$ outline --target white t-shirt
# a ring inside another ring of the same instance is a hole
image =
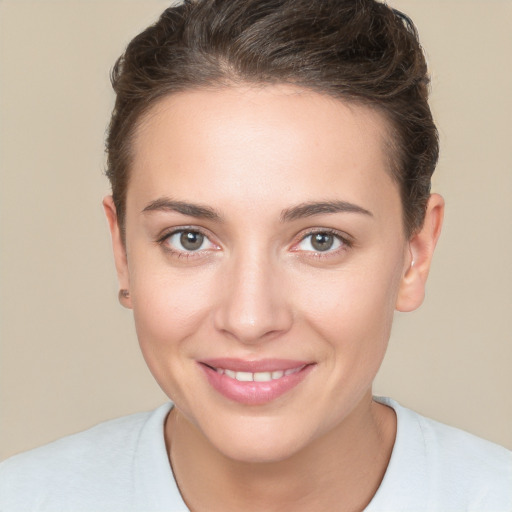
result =
[[[166,404],[150,413],[141,413],[106,422],[84,432],[63,438],[53,443],[13,457],[0,464],[0,512],[46,511],[51,512],[184,512],[188,510],[178,491],[166,453],[163,425],[172,404]],[[460,512],[464,511],[493,512],[512,512],[512,452],[504,448],[462,431],[425,418],[387,398],[375,398],[395,409],[397,416],[397,435],[390,462],[380,487],[365,512]]]

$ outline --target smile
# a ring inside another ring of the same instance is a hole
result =
[[[209,384],[214,390],[230,400],[246,405],[262,405],[270,402],[292,390],[301,383],[317,364],[307,362],[278,360],[246,361],[229,359],[219,360],[201,361],[199,365]]]
[[[218,373],[241,382],[267,382],[273,380],[281,379],[281,378],[301,371],[306,365],[299,366],[301,367],[291,369],[262,372],[254,372],[254,373],[242,371],[236,371],[228,369],[218,368],[214,368]]]

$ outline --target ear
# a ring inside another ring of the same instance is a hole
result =
[[[410,238],[409,243],[409,256],[406,262],[406,267],[401,281],[395,309],[402,312],[412,311],[418,308],[422,303],[424,299],[426,283],[435,247],[441,232],[444,212],[444,199],[438,194],[432,194],[429,199],[426,212],[424,223],[421,229]]]
[[[129,291],[130,287],[128,266],[126,249],[122,238],[117,216],[116,208],[112,196],[106,196],[103,200],[103,206],[108,222],[110,230],[114,257],[120,289]],[[123,306],[130,308],[132,307],[130,294],[122,296],[120,292],[120,300]]]

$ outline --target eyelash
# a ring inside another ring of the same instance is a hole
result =
[[[299,241],[294,243],[293,247],[295,247],[304,241],[309,237],[319,234],[331,235],[340,242],[340,247],[334,250],[318,251],[303,251],[309,253],[311,257],[318,259],[328,258],[337,256],[341,253],[348,250],[353,246],[353,242],[347,235],[343,234],[336,230],[327,228],[321,228],[312,230],[300,235]],[[300,250],[296,250],[298,253]]]
[[[173,248],[170,244],[166,244],[167,240],[174,235],[181,233],[194,233],[202,235],[208,241],[213,244],[210,240],[210,238],[207,233],[200,229],[196,227],[188,227],[184,226],[167,232],[157,239],[157,243],[166,251],[170,253],[173,256],[179,258],[191,259],[192,258],[200,257],[204,250],[193,251],[179,250]]]
[[[336,230],[327,228],[318,228],[320,229],[311,230],[305,233],[301,234],[297,242],[294,242],[292,247],[296,247],[308,238],[318,234],[324,234],[332,236],[340,242],[340,247],[334,250],[318,251],[302,251],[310,254],[310,256],[318,259],[336,256],[340,253],[349,249],[353,246],[353,241],[346,235],[342,234]],[[200,234],[212,244],[214,245],[207,233],[196,227],[182,227],[166,232],[155,241],[166,251],[175,257],[188,259],[200,257],[205,250],[190,251],[182,250],[177,250],[165,242],[172,236],[181,233],[187,232]],[[300,250],[291,248],[293,252],[301,252]]]

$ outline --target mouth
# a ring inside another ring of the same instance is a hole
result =
[[[241,382],[268,382],[274,380],[280,379],[285,376],[300,372],[306,365],[295,368],[286,370],[277,370],[265,372],[254,372],[236,371],[229,369],[210,367],[218,373]]]
[[[233,359],[199,361],[200,366],[213,389],[232,401],[247,405],[262,405],[270,402],[290,391],[303,381],[313,368],[315,363],[299,361],[277,360],[246,361]]]

